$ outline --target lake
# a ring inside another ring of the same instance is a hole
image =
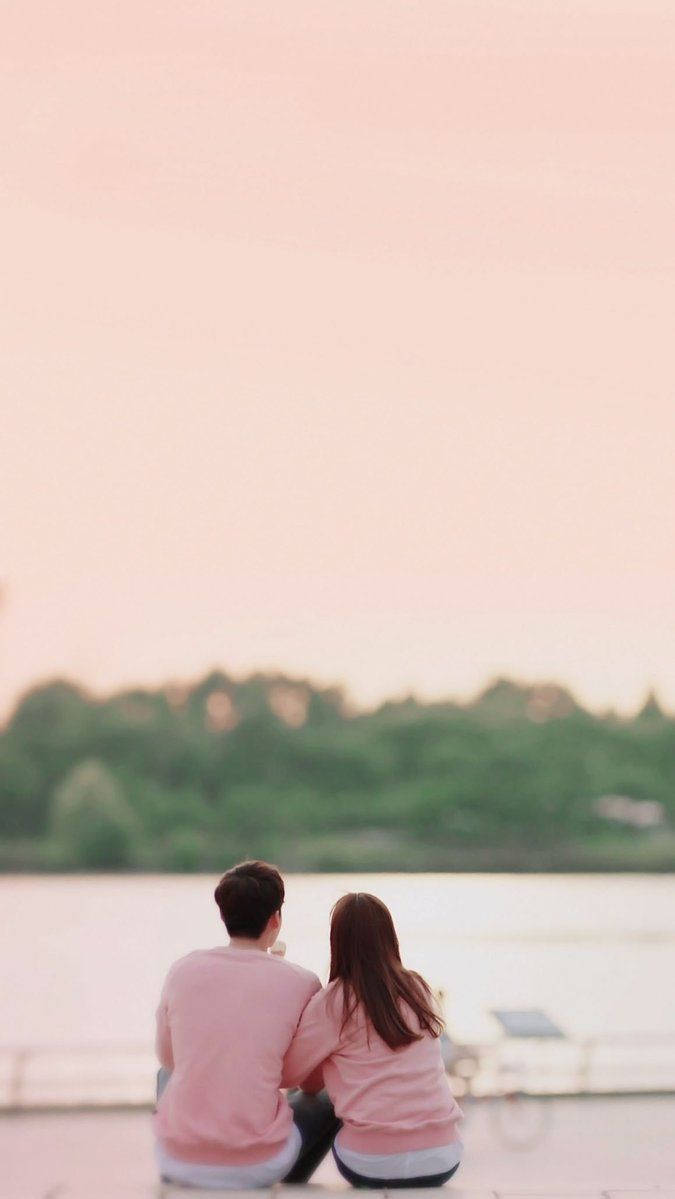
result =
[[[288,946],[288,957],[327,977],[329,907],[346,890],[371,890],[390,906],[398,929],[403,959],[446,994],[446,1016],[453,1032],[462,1039],[490,1040],[496,1031],[490,1008],[541,1007],[573,1038],[646,1035],[673,1040],[669,1051],[675,1058],[675,876],[608,875],[395,875],[289,875],[282,936]],[[212,894],[217,877],[197,875],[75,876],[5,876],[0,879],[4,933],[1,1011],[4,1047],[43,1047],[55,1054],[105,1046],[114,1050],[151,1050],[154,1012],[165,973],[173,960],[192,949],[222,943],[226,938]],[[670,1078],[675,1086],[675,1061]]]

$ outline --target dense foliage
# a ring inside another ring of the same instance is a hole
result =
[[[287,869],[672,869],[675,865],[675,721],[664,714],[653,696],[634,720],[589,714],[556,685],[525,686],[499,679],[471,704],[421,703],[413,698],[386,703],[373,712],[353,712],[340,691],[281,676],[255,675],[241,682],[216,671],[194,686],[130,691],[98,700],[65,680],[42,685],[24,696],[0,736],[0,865],[5,869],[105,869],[218,870],[242,856],[268,856]],[[662,822],[651,828],[634,827],[603,815],[597,801],[610,794],[661,804]]]

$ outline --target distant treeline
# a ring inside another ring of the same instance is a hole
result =
[[[216,671],[194,685],[128,691],[99,700],[66,680],[47,683],[25,694],[0,735],[0,868],[7,870],[124,869],[219,871],[244,856],[264,856],[291,870],[674,869],[675,865],[675,723],[651,696],[635,719],[589,713],[556,684],[529,686],[498,679],[471,703],[423,703],[411,697],[365,712],[352,710],[342,691],[279,675],[257,674],[240,681]],[[648,828],[620,813],[633,810],[649,814]],[[633,805],[606,797],[629,797]]]

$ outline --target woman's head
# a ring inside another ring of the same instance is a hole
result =
[[[398,1048],[421,1038],[425,1032],[437,1037],[442,1030],[442,1021],[434,1010],[428,986],[420,976],[404,968],[401,962],[398,940],[390,912],[383,902],[371,894],[358,892],[345,895],[334,906],[331,916],[330,942],[331,952],[330,981],[339,980],[343,985],[343,1025],[347,1022],[359,1004],[363,1005],[367,1017],[377,1033],[392,1048]],[[402,1003],[409,1008],[418,1027],[411,1028],[401,1010]]]

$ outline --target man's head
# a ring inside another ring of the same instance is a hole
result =
[[[262,861],[247,861],[236,866],[226,872],[221,879],[214,894],[223,921],[230,937],[259,941],[262,948],[269,948],[277,938],[281,925],[281,909],[285,896],[284,884],[279,871],[274,867]]]

